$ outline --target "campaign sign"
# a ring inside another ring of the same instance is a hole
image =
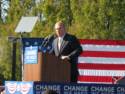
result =
[[[33,82],[28,82],[14,81],[6,81],[5,84],[5,94],[33,94]]]
[[[24,52],[24,64],[36,64],[37,63],[38,53],[38,46],[28,46],[30,47],[25,47]]]
[[[68,83],[70,84],[66,83],[65,84],[61,83],[48,83],[38,82],[34,82],[34,94],[43,94],[43,92],[44,92],[48,89],[53,90],[57,92],[57,94],[125,94],[125,85],[121,85],[105,84],[74,84]]]

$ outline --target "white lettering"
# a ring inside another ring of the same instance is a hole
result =
[[[36,87],[36,90],[44,90],[48,89],[55,90],[57,91],[61,89],[59,85],[36,85],[35,89]]]
[[[98,92],[107,92],[114,93],[115,91],[114,92],[114,87],[100,87],[102,86],[98,87],[95,86],[91,87],[91,91]]]
[[[64,87],[64,91],[88,91],[88,87],[86,86],[69,86],[65,85]]]
[[[125,92],[125,88],[123,87],[118,87],[117,90],[117,92]]]

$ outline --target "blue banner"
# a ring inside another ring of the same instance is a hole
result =
[[[23,49],[21,50],[23,50],[22,57],[23,55],[23,60],[24,64],[36,64],[38,60],[38,51],[45,52],[47,52],[48,46],[44,47],[42,45],[44,41],[45,43],[44,38],[23,38],[22,41],[23,45]]]
[[[38,51],[40,51],[44,53],[49,52],[52,48],[52,42],[48,41],[47,41],[43,38],[24,38],[22,39],[23,47],[23,55],[25,51],[26,46],[27,47],[33,46],[37,46],[38,47]]]
[[[75,83],[77,84],[73,83],[54,83],[38,82],[29,82],[13,81],[6,81],[5,84],[5,94],[45,94],[43,93],[47,90],[52,90],[56,92],[58,93],[56,94],[125,94],[125,85],[121,85],[115,84],[116,85],[110,84],[84,84],[86,83],[81,84]]]
[[[44,92],[48,89],[53,90],[57,92],[57,94],[125,94],[125,85],[119,85],[103,84],[70,84],[66,83],[68,84],[56,83],[48,83],[38,82],[34,82],[34,94],[43,94],[43,92]]]

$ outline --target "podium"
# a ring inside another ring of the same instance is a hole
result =
[[[51,54],[46,53],[38,52],[38,63],[36,64],[24,64],[24,81],[36,81],[51,82],[70,82],[70,63],[66,60],[62,60],[55,56]]]

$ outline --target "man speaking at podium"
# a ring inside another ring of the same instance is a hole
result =
[[[81,47],[79,42],[77,38],[74,36],[67,33],[66,30],[64,23],[61,21],[60,21],[56,23],[55,26],[55,32],[56,36],[53,41],[52,45],[53,51],[51,52],[55,54],[54,55],[62,59],[62,60],[67,59],[71,64],[71,82],[77,82],[78,72],[77,65],[78,57],[81,53],[82,51],[82,47]]]

